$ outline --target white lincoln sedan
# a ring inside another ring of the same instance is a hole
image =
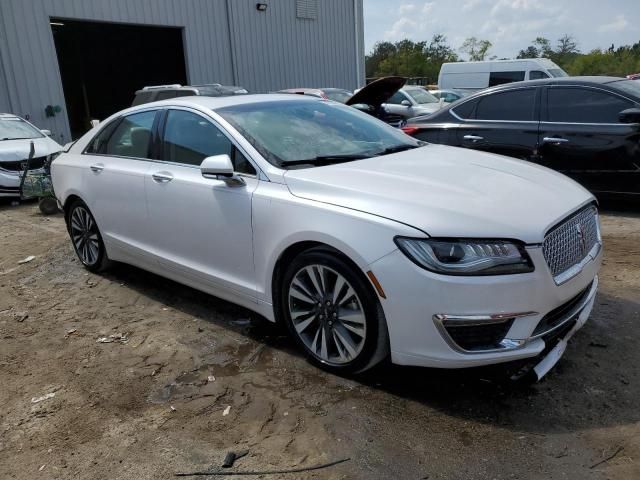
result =
[[[563,353],[568,339],[584,324],[593,306],[601,257],[601,238],[594,196],[561,174],[533,164],[495,155],[420,142],[374,118],[343,104],[308,97],[285,95],[248,95],[222,98],[191,97],[147,104],[117,113],[86,134],[52,163],[53,181],[75,251],[87,269],[98,272],[112,261],[126,262],[244,306],[273,321],[282,322],[314,363],[337,372],[359,372],[389,357],[395,364],[453,368],[512,362],[525,364],[541,378]]]

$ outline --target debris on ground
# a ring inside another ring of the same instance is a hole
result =
[[[77,330],[76,328],[72,328],[68,330],[67,330],[64,336],[65,340],[67,338],[69,338],[69,336],[77,332]]]
[[[238,319],[230,320],[229,323],[234,326],[240,327],[244,327],[250,325],[251,323],[250,319],[246,318],[242,319]]]
[[[592,341],[589,344],[590,347],[601,348],[607,348],[607,345],[605,344]]]
[[[177,473],[174,475],[178,477],[189,476],[226,476],[230,475],[239,476],[250,476],[271,475],[307,472],[327,468],[352,460],[349,458],[345,458],[339,460],[323,464],[306,467],[279,470],[255,471],[241,471],[237,472],[217,471],[205,471],[186,473]]]
[[[231,406],[227,406],[224,410],[222,415],[225,416],[227,416],[230,412]]]
[[[18,260],[18,264],[24,264],[30,262],[36,258],[35,256],[31,255],[19,261]]]
[[[211,375],[210,374],[207,378],[207,382],[210,383],[214,382],[215,380],[215,376]]]
[[[602,464],[606,463],[614,458],[625,449],[624,448],[623,446],[619,446],[615,452],[602,460],[594,464],[588,468],[593,469]]]
[[[225,456],[222,466],[224,468],[229,468],[234,465],[235,461],[245,456],[249,453],[249,450],[243,450],[238,452],[230,451]]]
[[[39,397],[32,397],[31,402],[31,403],[36,404],[41,402],[55,397],[55,392],[51,392]]]
[[[101,337],[97,339],[97,343],[113,343],[117,342],[122,344],[126,344],[129,340],[129,339],[126,333],[116,333],[118,334],[114,334],[107,336],[109,337]]]

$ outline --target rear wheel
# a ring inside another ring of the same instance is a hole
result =
[[[326,369],[338,372],[360,372],[372,367],[388,355],[388,336],[383,312],[376,296],[368,282],[347,262],[330,251],[315,249],[301,254],[291,264],[283,277],[282,300],[283,311],[288,328],[312,361]]]
[[[76,200],[70,207],[67,214],[67,222],[69,234],[71,238],[74,249],[79,259],[86,268],[93,272],[101,271],[107,268],[110,263],[106,251],[97,223],[85,203],[80,200]]]

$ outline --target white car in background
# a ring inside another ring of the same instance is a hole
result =
[[[16,115],[8,114],[0,114],[0,197],[20,197],[20,180],[26,166],[30,151],[32,141],[34,145],[34,157],[30,163],[31,170],[40,171],[51,158],[62,150],[62,146],[49,137],[50,132],[38,129],[30,123]]]
[[[454,368],[527,360],[540,378],[559,358],[572,334],[584,324],[593,306],[601,257],[601,241],[594,197],[575,182],[546,168],[506,157],[421,142],[349,106],[305,96],[269,94],[219,98],[194,97],[147,104],[117,113],[92,130],[52,162],[54,192],[65,212],[70,236],[79,259],[91,271],[101,270],[113,260],[129,263],[249,308],[272,321],[283,322],[312,361],[335,372],[361,372],[388,357],[396,364]]]

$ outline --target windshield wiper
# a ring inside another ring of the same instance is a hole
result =
[[[326,155],[308,159],[300,160],[285,160],[280,162],[280,166],[290,166],[310,164],[313,165],[324,165],[343,162],[370,158],[370,155],[362,154],[336,154],[334,155]]]
[[[388,147],[381,151],[376,154],[376,155],[380,156],[389,154],[396,153],[415,148],[417,148],[422,145],[402,144],[401,145],[391,146],[393,147]]]

